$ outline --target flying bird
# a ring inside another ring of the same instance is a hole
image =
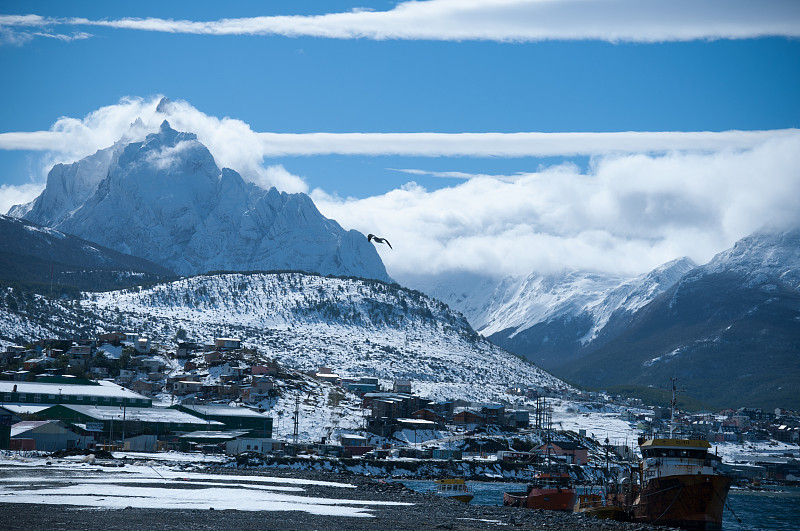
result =
[[[368,241],[372,241],[373,240],[377,243],[383,243],[387,244],[391,249],[392,247],[389,241],[385,238],[378,237],[372,234],[368,234],[367,239],[368,237]]]

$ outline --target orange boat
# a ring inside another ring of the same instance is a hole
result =
[[[568,473],[550,472],[541,472],[536,474],[532,483],[527,486],[527,492],[504,492],[503,505],[536,509],[572,512],[576,504],[577,494]]]

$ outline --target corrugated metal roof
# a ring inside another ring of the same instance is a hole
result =
[[[112,382],[100,380],[97,385],[91,385],[56,383],[20,382],[10,381],[0,381],[0,393],[9,393],[13,392],[31,394],[74,396],[106,396],[116,398],[125,398],[132,399],[149,400],[148,398],[116,384]]]
[[[212,416],[227,416],[238,417],[259,418],[263,419],[265,415],[250,409],[243,407],[233,407],[222,405],[211,406],[207,405],[191,405],[183,404],[182,407],[197,412],[198,414]]]
[[[121,408],[117,406],[98,406],[84,405],[62,404],[61,406],[72,410],[100,421],[113,420],[122,420],[124,415],[125,420],[132,421],[191,424],[200,425],[223,426],[223,423],[216,421],[207,421],[190,414],[174,409],[158,407],[137,408],[131,407]]]

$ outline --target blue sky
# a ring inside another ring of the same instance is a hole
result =
[[[173,125],[194,126],[202,140],[215,136],[214,156],[259,184],[310,193],[322,211],[348,228],[393,235],[396,241],[413,241],[412,230],[433,235],[431,246],[414,245],[415,252],[383,255],[391,274],[417,270],[425,263],[433,273],[459,269],[516,273],[572,267],[637,273],[684,254],[701,261],[765,224],[794,223],[787,194],[799,197],[796,130],[800,123],[800,3],[788,1],[652,1],[505,0],[493,2],[439,0],[424,2],[136,2],[4,2],[0,8],[0,62],[5,78],[0,94],[0,209],[36,197],[53,162],[75,160],[121,137],[121,121],[142,112],[150,117],[161,94],[177,102]],[[718,132],[702,141],[690,136],[658,137],[641,148],[642,133]],[[508,146],[516,133],[565,133],[525,140],[530,149]],[[505,193],[526,201],[509,215]],[[409,133],[420,137],[380,137],[375,133]],[[587,138],[572,133],[631,133]],[[520,240],[540,257],[519,251]],[[747,139],[734,131],[764,132]],[[501,242],[496,251],[485,251],[490,242]],[[478,135],[465,145],[463,132]],[[337,133],[321,139],[313,133]]]

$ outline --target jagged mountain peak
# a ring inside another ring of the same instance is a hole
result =
[[[122,252],[145,258],[184,275],[223,270],[299,270],[317,273],[390,280],[376,251],[360,233],[345,230],[334,221],[323,217],[308,196],[263,189],[246,181],[235,170],[219,168],[210,152],[194,133],[177,131],[164,119],[158,132],[149,134],[142,141],[117,144],[70,165],[58,165],[50,172],[46,189],[27,211],[20,208],[17,212],[20,217],[70,233]]]

